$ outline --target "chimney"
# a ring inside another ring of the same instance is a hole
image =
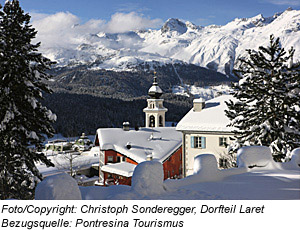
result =
[[[131,143],[132,142],[127,142],[126,147],[126,148],[130,150],[132,146]]]
[[[147,161],[152,161],[153,157],[152,153],[148,153],[150,154],[147,154]]]
[[[125,131],[129,131],[129,126],[130,126],[129,122],[123,122],[123,130]]]
[[[202,111],[202,110],[205,106],[205,100],[202,98],[198,98],[200,99],[194,99],[193,102],[193,110],[194,112],[198,112]]]

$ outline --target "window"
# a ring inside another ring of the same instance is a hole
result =
[[[163,117],[161,116],[159,116],[159,126],[162,127],[163,127]]]
[[[149,119],[149,126],[151,127],[155,127],[155,118],[152,114]]]
[[[108,156],[107,159],[107,163],[113,163],[113,156]]]
[[[220,158],[219,161],[219,167],[222,168],[228,168],[228,160],[224,158]]]
[[[196,148],[205,149],[206,147],[206,137],[196,136],[191,136],[191,146],[192,148]]]
[[[126,161],[126,157],[123,156],[122,159],[123,163],[124,162]]]
[[[219,137],[219,146],[227,147],[227,137]]]
[[[117,163],[120,162],[121,162],[121,157],[119,156],[117,156]]]

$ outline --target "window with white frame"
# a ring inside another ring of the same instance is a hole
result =
[[[200,136],[191,136],[191,146],[192,148],[196,148],[205,149],[206,147],[206,137]]]
[[[227,137],[219,137],[219,146],[227,147]]]

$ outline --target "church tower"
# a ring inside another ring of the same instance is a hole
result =
[[[161,89],[158,85],[157,80],[156,74],[154,71],[154,79],[153,84],[150,88],[147,94],[151,97],[147,100],[147,107],[142,110],[145,112],[145,123],[146,123],[145,127],[165,127],[165,113],[169,110],[163,106],[163,103],[164,99],[160,99],[160,98],[163,93]]]

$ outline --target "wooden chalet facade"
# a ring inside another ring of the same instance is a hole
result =
[[[131,180],[132,174],[126,175],[122,174],[114,173],[110,171],[103,171],[105,170],[104,165],[110,165],[125,162],[132,164],[134,168],[138,163],[122,154],[117,152],[114,150],[103,150],[100,154],[104,161],[102,166],[104,170],[100,170],[99,175],[105,185],[114,185],[118,184],[127,185],[131,186]],[[172,155],[163,162],[164,179],[172,178],[171,179],[181,178],[182,174],[182,147],[178,148]]]

